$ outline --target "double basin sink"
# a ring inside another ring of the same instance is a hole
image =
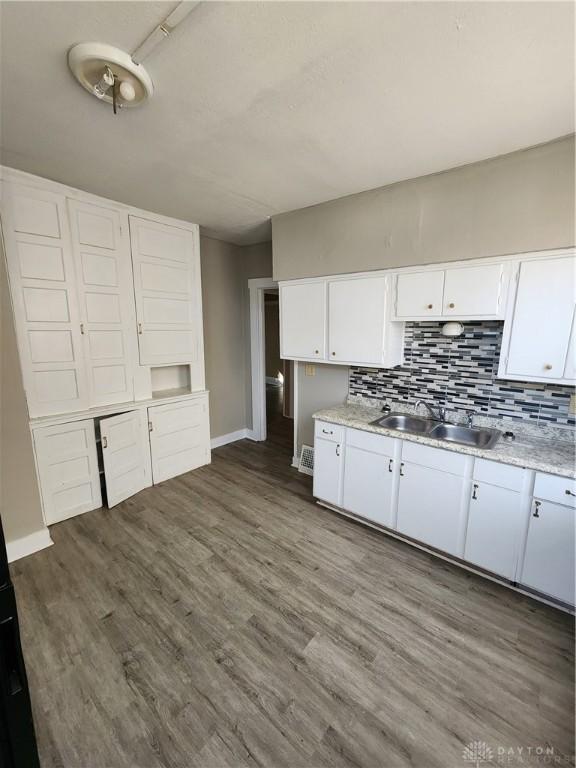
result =
[[[370,423],[384,428],[432,438],[448,442],[484,449],[489,449],[493,447],[500,437],[501,433],[496,429],[470,427],[442,422],[431,418],[399,413],[390,413]]]

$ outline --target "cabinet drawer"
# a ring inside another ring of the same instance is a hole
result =
[[[389,456],[393,456],[396,440],[387,436],[366,432],[360,430],[348,428],[346,431],[346,444],[352,447],[358,448],[378,454]]]
[[[404,441],[402,447],[402,461],[409,462],[451,473],[461,476],[464,472],[467,457],[464,455],[429,446]]]
[[[576,507],[576,481],[571,479],[537,472],[535,482],[534,492],[533,494],[535,498],[543,499],[567,506]]]
[[[329,441],[342,443],[344,439],[345,430],[342,426],[323,421],[315,420],[315,438],[321,438]]]
[[[484,459],[476,459],[475,461],[473,477],[476,481],[483,482],[496,486],[516,491],[521,491],[524,478],[524,469]]]

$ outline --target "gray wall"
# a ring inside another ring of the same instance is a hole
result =
[[[349,378],[349,368],[345,366],[314,364],[315,376],[306,376],[306,364],[301,362],[298,366],[296,421],[296,457],[299,457],[302,444],[313,445],[314,425],[312,418],[313,413],[323,408],[344,402],[348,396]]]
[[[272,268],[270,243],[243,247],[206,237],[201,237],[201,257],[206,375],[206,385],[210,392],[210,430],[212,439],[251,426],[251,396],[249,310],[247,280],[253,277],[270,277]]]
[[[6,541],[10,542],[38,531],[44,529],[39,492],[35,469],[31,436],[28,425],[28,414],[17,349],[15,332],[4,257],[0,240],[0,512]]]
[[[554,142],[442,173],[415,179],[276,216],[272,218],[274,279],[280,280],[449,261],[548,249],[574,245],[574,136]]]

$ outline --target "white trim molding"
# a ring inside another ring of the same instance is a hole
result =
[[[212,438],[210,442],[212,450],[236,441],[248,438],[250,430],[243,428],[243,429]]]
[[[6,543],[8,562],[13,562],[53,545],[53,542],[50,536],[49,530],[47,527],[33,533]]]
[[[252,391],[252,428],[249,432],[249,438],[255,441],[265,441],[267,434],[266,428],[265,357],[264,290],[278,288],[278,283],[271,278],[248,279],[250,318],[251,387]]]

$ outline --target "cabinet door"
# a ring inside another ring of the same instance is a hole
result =
[[[193,231],[130,216],[130,228],[140,361],[144,365],[165,365],[182,362],[195,363],[201,355],[200,342],[202,331],[199,256],[196,252]]]
[[[128,402],[134,399],[133,367],[136,359],[136,327],[134,307],[134,297],[127,220],[122,228],[120,215],[117,211],[68,199],[72,240],[78,281],[79,303],[91,406]]]
[[[33,429],[35,451],[46,524],[49,525],[102,506],[94,424],[94,420],[90,419],[53,426]]]
[[[459,556],[459,539],[462,522],[462,508],[463,478],[442,471],[404,462],[400,474],[397,529],[401,533],[443,551]]]
[[[386,526],[392,526],[392,499],[394,472],[394,461],[392,457],[369,452],[355,447],[346,446],[342,507],[351,512]]]
[[[323,281],[290,285],[281,285],[280,290],[280,307],[281,357],[293,359],[323,359],[326,355],[325,339],[326,335],[326,285]]]
[[[576,259],[571,257],[525,261],[521,265],[507,357],[506,373],[515,376],[528,376],[533,379],[546,380],[563,379],[566,365],[575,307],[575,293],[574,288]]]
[[[444,279],[444,271],[427,271],[401,274],[397,276],[396,297],[396,316],[400,318],[415,318],[436,317],[442,315],[442,310]]]
[[[150,447],[148,437],[148,428],[145,412],[142,410],[129,412],[100,421],[100,428],[108,508],[112,507],[146,487],[151,486]]]
[[[354,362],[377,365],[382,364],[383,357],[386,302],[386,282],[384,277],[364,278],[333,281],[328,284],[328,325],[329,361]]]
[[[343,447],[341,443],[315,438],[313,490],[314,496],[322,500],[337,506],[342,506],[342,482],[343,460]]]
[[[464,556],[466,560],[487,570],[500,575],[510,580],[514,578],[521,533],[520,504],[520,493],[483,483],[475,482],[472,489]]]
[[[147,408],[150,425],[150,440],[152,464],[152,477],[155,484],[209,463],[210,459],[210,443],[207,398],[203,397],[192,400]]]
[[[3,188],[2,225],[21,364],[30,417],[84,410],[88,405],[88,395],[85,375],[76,292],[76,283],[64,196],[16,185],[5,184]]]
[[[455,316],[465,318],[469,316],[480,317],[499,317],[501,312],[503,281],[503,264],[493,264],[483,266],[452,269],[446,269],[445,276],[442,315],[447,316]]]
[[[541,500],[535,500],[532,507],[521,579],[521,583],[572,605],[575,601],[575,510],[569,507]]]

